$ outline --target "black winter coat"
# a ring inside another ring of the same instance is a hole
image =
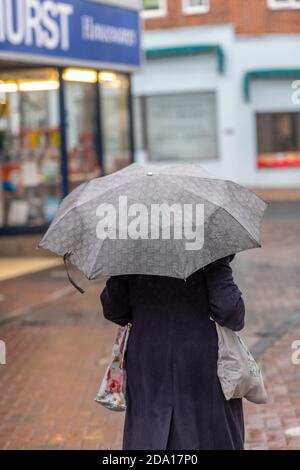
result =
[[[211,264],[189,277],[186,281],[167,277],[136,275],[111,277],[100,297],[105,317],[119,325],[133,324],[128,343],[126,356],[127,378],[127,406],[123,444],[123,450],[184,450],[243,449],[244,437],[244,426],[242,400],[232,400],[227,402],[223,395],[217,375],[217,363],[218,345],[216,329],[210,317],[220,324],[237,331],[244,327],[244,303],[239,290],[234,282],[230,265],[230,257],[226,257]]]

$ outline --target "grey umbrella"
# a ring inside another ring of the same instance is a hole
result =
[[[198,164],[151,166],[135,164],[108,176],[92,180],[81,185],[69,194],[61,203],[54,219],[38,246],[70,259],[70,262],[81,270],[89,280],[113,275],[132,274],[146,274],[175,277],[185,279],[194,272],[217,259],[248,249],[260,247],[260,226],[267,204],[252,192],[236,183],[219,179],[209,174]],[[196,244],[196,234],[199,239]]]

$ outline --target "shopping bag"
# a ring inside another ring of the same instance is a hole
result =
[[[225,398],[228,400],[240,398],[245,398],[249,401],[258,404],[265,404],[267,401],[267,395],[260,367],[257,363],[241,338],[237,333],[225,327],[220,326],[216,322],[216,326],[218,337],[218,356],[217,369],[218,375]]]
[[[98,393],[95,399],[96,402],[113,411],[126,411],[126,380],[125,357],[126,348],[131,327],[131,323],[124,327],[120,327],[118,330],[116,339],[113,346],[111,362],[107,368]]]

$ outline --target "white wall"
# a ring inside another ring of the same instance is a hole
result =
[[[215,26],[162,30],[146,32],[144,36],[144,48],[170,47],[183,45],[216,44],[222,46],[225,54],[225,73],[221,76],[217,70],[217,59],[215,54],[161,59],[145,62],[144,70],[135,74],[133,81],[133,94],[139,96],[163,93],[215,90],[217,94],[218,116],[219,158],[215,161],[202,161],[202,165],[222,178],[229,178],[246,185],[286,187],[300,185],[300,168],[263,170],[256,168],[256,136],[255,111],[295,110],[291,97],[291,80],[280,80],[256,81],[251,84],[251,102],[247,103],[243,95],[243,76],[249,70],[272,68],[299,68],[299,57],[300,35],[296,36],[236,37],[232,25]],[[144,156],[137,153],[136,160],[141,160]]]

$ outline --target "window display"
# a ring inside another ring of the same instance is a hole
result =
[[[0,89],[2,96],[0,107],[0,162],[2,185],[2,216],[1,225],[16,226],[22,225],[37,226],[48,223],[60,200],[61,195],[60,186],[60,146],[59,115],[57,91],[59,86],[56,70],[44,69],[38,70],[32,69],[30,70],[19,70],[12,73],[1,73]],[[14,80],[9,79],[14,76]]]
[[[0,231],[11,229],[12,234],[21,230],[25,232],[43,230],[53,219],[60,201],[67,191],[88,180],[117,170],[131,163],[129,99],[129,81],[128,76],[111,72],[77,68],[67,68],[62,70],[61,77],[56,69],[31,67],[27,69],[0,70]],[[65,139],[61,139],[61,129],[65,130],[66,144]]]
[[[258,158],[257,163],[259,168],[293,167],[300,166],[300,112],[282,112],[280,113],[261,113],[257,114],[257,132]]]

